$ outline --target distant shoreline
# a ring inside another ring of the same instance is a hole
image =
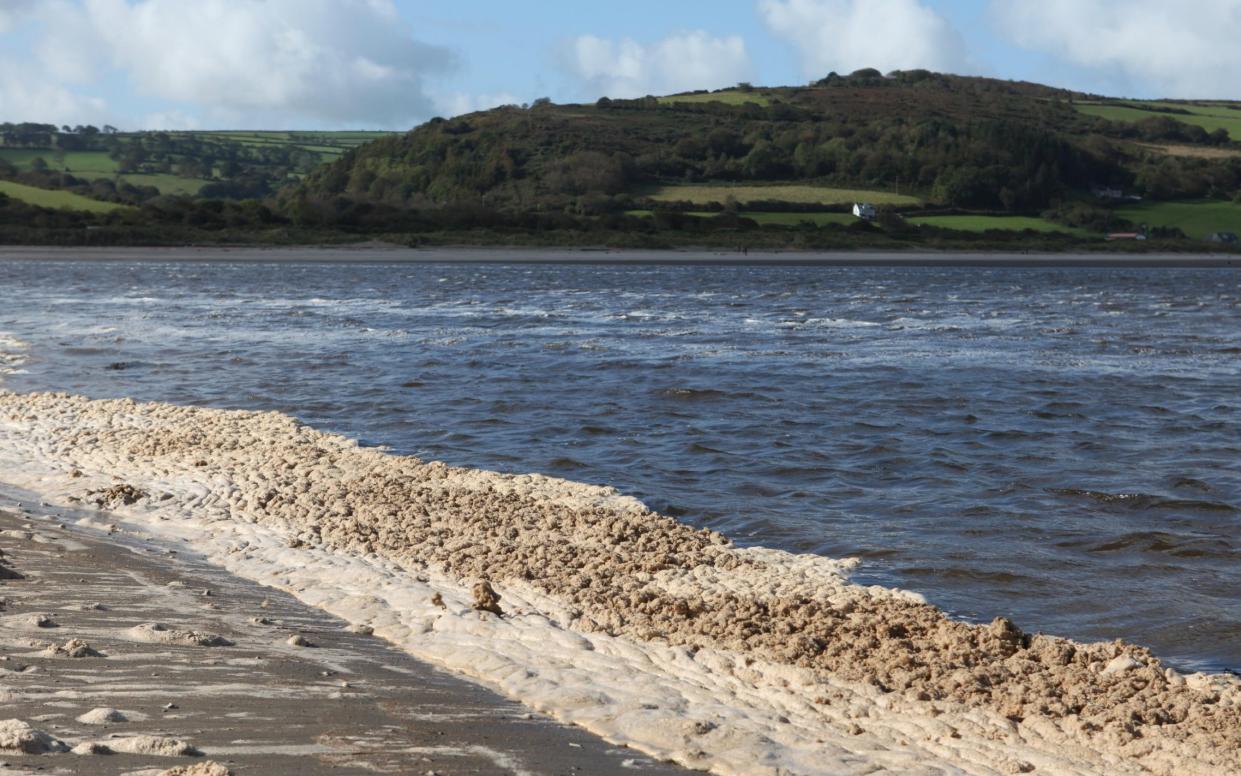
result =
[[[408,248],[392,245],[365,244],[356,246],[263,246],[139,247],[92,247],[0,246],[0,261],[139,261],[328,263],[489,264],[673,265],[943,267],[1103,267],[1132,268],[1241,268],[1241,254],[1151,254],[979,252],[877,252],[751,251],[747,253],[714,249],[637,250],[631,249],[463,247]]]

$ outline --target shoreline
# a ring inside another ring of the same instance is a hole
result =
[[[788,250],[739,252],[708,249],[637,250],[594,248],[551,248],[461,247],[408,248],[387,244],[364,243],[351,246],[327,245],[289,246],[88,247],[0,246],[0,261],[167,262],[438,264],[482,264],[623,265],[627,266],[676,265],[870,267],[995,267],[1034,268],[1045,267],[1122,268],[1241,268],[1241,253],[1076,253],[880,251],[821,252]]]
[[[0,582],[0,684],[1,718],[46,734],[46,740],[29,733],[25,753],[6,749],[0,734],[0,758],[12,772],[88,773],[103,776],[162,773],[198,765],[203,776],[218,776],[209,763],[236,774],[284,776],[347,773],[469,773],[492,776],[570,772],[672,776],[684,772],[537,715],[474,684],[446,674],[275,589],[242,580],[196,558],[192,548],[152,543],[109,525],[107,514],[74,526],[72,512],[29,508],[30,500],[0,496],[0,567],[10,570]]]
[[[230,412],[119,400],[98,402],[57,394],[0,394],[0,458],[34,490],[59,503],[100,501],[133,532],[192,543],[214,563],[364,626],[413,655],[474,678],[516,699],[613,740],[624,740],[656,757],[724,774],[838,773],[862,764],[877,771],[912,772],[938,767],[972,773],[1218,773],[1240,764],[1241,682],[1223,675],[1180,675],[1146,651],[1126,644],[1088,644],[1024,633],[1005,619],[977,627],[952,620],[911,593],[848,583],[849,562],[754,548],[739,551],[722,537],[681,526],[606,488],[531,475],[501,475],[386,455],[271,413]]]

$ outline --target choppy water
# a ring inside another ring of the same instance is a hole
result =
[[[1241,669],[1241,273],[1232,270],[724,267],[0,262],[0,333],[28,343],[21,364],[0,335],[0,368],[9,387],[290,412],[317,426],[428,458],[507,471],[538,471],[618,487],[685,521],[722,530],[742,542],[866,560],[858,579],[914,589],[958,615],[985,620],[1002,613],[1031,628],[1087,639],[1126,637],[1186,666]]]

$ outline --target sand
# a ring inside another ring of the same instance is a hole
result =
[[[0,470],[24,472],[22,485],[60,502],[99,506],[99,493],[122,494],[101,504],[149,539],[184,540],[236,573],[285,590],[367,628],[409,652],[485,682],[514,699],[656,756],[723,774],[846,773],[1103,773],[1214,774],[1241,771],[1241,682],[1232,676],[1178,675],[1143,648],[1121,643],[1085,644],[1025,631],[1004,619],[980,627],[953,620],[912,593],[850,584],[851,562],[734,547],[723,535],[691,529],[607,488],[530,475],[513,476],[450,467],[370,450],[273,413],[230,412],[121,401],[93,402],[60,394],[0,395]],[[108,528],[107,518],[86,513],[77,522]]]
[[[35,507],[26,517],[0,510],[0,549],[25,578],[0,583],[4,614],[54,610],[60,622],[56,637],[74,636],[102,648],[98,656],[73,658],[43,650],[46,633],[0,629],[0,773],[172,776],[367,774],[571,774],[673,774],[681,771],[550,721],[467,682],[449,678],[374,638],[351,633],[347,623],[271,589],[258,586],[186,557],[117,535],[92,537]],[[134,640],[128,630],[157,613],[179,631],[226,633],[232,645]],[[314,635],[315,649],[297,649],[284,645],[289,632]]]

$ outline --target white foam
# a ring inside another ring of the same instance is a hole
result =
[[[19,339],[5,332],[0,332],[0,376],[8,374],[24,374],[25,370],[19,368],[28,362],[29,343]]]
[[[108,429],[138,434],[156,422],[139,404],[99,417],[84,412],[74,419],[78,442],[66,443],[62,417],[20,411],[20,398],[9,393],[17,410],[0,414],[0,471],[15,484],[61,504],[85,491],[113,486],[118,478],[157,497],[116,509],[123,529],[150,539],[187,545],[237,575],[289,592],[352,623],[365,626],[415,656],[474,679],[533,708],[661,758],[721,774],[971,773],[996,775],[1033,765],[1041,772],[1068,774],[1141,772],[1059,733],[1054,725],[1016,725],[990,709],[934,706],[808,671],[718,649],[693,649],[573,630],[564,604],[523,583],[497,584],[508,616],[501,618],[473,611],[469,580],[456,579],[435,568],[407,568],[374,555],[360,556],[307,545],[291,547],[290,534],[259,521],[246,488],[219,469],[181,469],[131,455],[121,446],[80,444],[83,434],[104,438]],[[743,550],[784,569],[789,579],[811,580],[829,590],[857,591],[844,577],[851,563],[769,550]],[[696,578],[696,585],[723,587],[745,584],[738,577]],[[533,476],[515,484],[555,491],[559,481]],[[598,497],[623,502],[623,498],[600,488]],[[907,595],[876,588],[863,595]],[[330,444],[348,446],[351,442],[332,436]]]

